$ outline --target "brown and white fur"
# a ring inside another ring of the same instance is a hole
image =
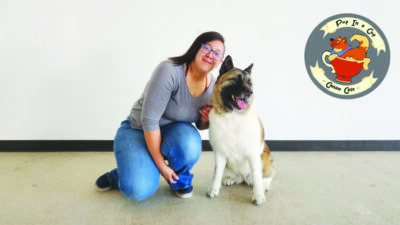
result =
[[[227,56],[221,66],[220,73],[215,85],[212,100],[213,108],[209,115],[210,122],[209,133],[210,142],[214,151],[215,161],[215,169],[212,184],[208,192],[208,196],[212,198],[218,196],[221,183],[227,186],[244,182],[253,186],[253,194],[252,199],[255,204],[259,205],[265,203],[265,196],[264,192],[268,190],[273,177],[276,173],[272,161],[269,149],[264,140],[264,130],[260,120],[257,117],[255,108],[253,104],[253,89],[251,75],[250,75],[253,64],[244,70],[234,68],[231,57]]]

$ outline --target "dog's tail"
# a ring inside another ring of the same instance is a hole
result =
[[[350,39],[350,41],[356,40],[360,43],[360,47],[364,49],[366,51],[368,50],[369,46],[369,42],[368,38],[364,36],[359,34],[357,34],[353,35]]]

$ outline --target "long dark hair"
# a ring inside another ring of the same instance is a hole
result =
[[[184,64],[188,65],[195,59],[196,55],[199,50],[201,46],[201,45],[214,40],[220,40],[224,45],[224,40],[223,36],[219,33],[214,31],[211,31],[203,33],[196,38],[186,53],[180,56],[172,57],[168,58],[176,65],[179,65]]]

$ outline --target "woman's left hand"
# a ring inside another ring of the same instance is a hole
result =
[[[209,122],[209,114],[212,108],[207,102],[206,105],[200,110],[199,111],[200,115],[201,113],[201,121],[204,122]]]

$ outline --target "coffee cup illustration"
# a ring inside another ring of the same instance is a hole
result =
[[[337,77],[335,79],[341,82],[350,83],[351,83],[352,76],[353,77],[360,73],[363,68],[364,62],[362,61],[358,61],[351,59],[347,59],[339,57],[330,57],[330,58],[334,58],[333,60],[329,60],[329,55],[330,56],[332,56],[330,52],[328,51],[327,51],[323,53],[322,58],[323,63],[328,67],[332,69],[331,73],[336,73]],[[328,60],[329,62],[327,62],[327,58]]]

